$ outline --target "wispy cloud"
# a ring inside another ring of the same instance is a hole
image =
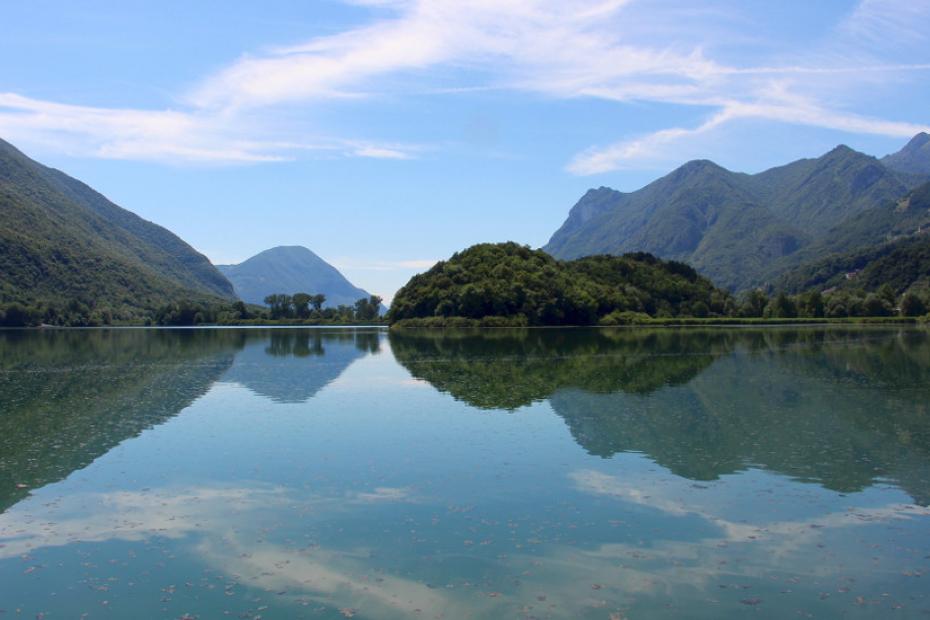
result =
[[[576,154],[566,168],[574,174],[592,174],[666,158],[676,145],[705,138],[721,127],[741,119],[806,125],[848,132],[906,137],[927,126],[855,113],[851,106],[837,107],[835,92],[867,80],[870,86],[915,73],[923,77],[930,66],[926,51],[916,55],[912,64],[890,62],[884,57],[890,45],[918,50],[925,46],[930,10],[922,3],[893,0],[864,0],[817,46],[817,51],[782,64],[725,62],[706,50],[694,33],[706,25],[721,42],[740,39],[741,35],[711,10],[681,20],[682,10],[624,0],[354,0],[375,10],[376,18],[362,26],[297,44],[247,53],[178,96],[176,109],[148,110],[83,107],[33,99],[10,93],[0,95],[0,133],[88,156],[182,162],[242,163],[279,161],[307,151],[333,156],[403,160],[415,157],[423,147],[363,140],[342,136],[293,142],[276,139],[294,132],[274,127],[272,110],[327,101],[368,99],[387,94],[404,96],[413,80],[419,92],[447,96],[462,90],[436,79],[435,68],[466,68],[471,78],[466,90],[497,89],[530,92],[553,98],[593,98],[619,102],[652,102],[710,108],[708,119],[693,127],[669,127]],[[471,83],[475,75],[483,76],[485,83]],[[391,80],[403,75],[403,88]]]
[[[0,135],[16,142],[21,141],[77,156],[176,163],[241,164],[292,160],[300,153],[310,152],[322,157],[356,157],[382,159],[412,159],[424,150],[422,145],[393,143],[334,138],[316,138],[299,142],[277,139],[274,131],[227,113],[218,114],[207,111],[147,110],[78,106],[38,100],[13,93],[0,93]]]
[[[906,138],[923,131],[930,131],[930,124],[921,124],[891,121],[828,110],[807,99],[796,97],[787,97],[787,93],[782,93],[784,98],[773,97],[768,103],[745,103],[737,101],[726,102],[719,111],[710,116],[706,121],[693,128],[670,128],[603,147],[593,147],[575,156],[568,166],[570,172],[580,175],[596,174],[623,168],[650,167],[658,161],[674,159],[681,150],[683,142],[692,141],[732,121],[748,119],[775,121],[782,123],[827,128],[855,134],[873,134]]]

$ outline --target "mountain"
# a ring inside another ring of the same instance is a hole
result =
[[[898,172],[913,174],[930,175],[930,134],[923,132],[914,137],[904,148],[897,152],[883,157],[881,161],[884,165]]]
[[[217,265],[221,272],[232,282],[237,296],[247,303],[262,305],[266,297],[273,294],[290,294],[301,292],[312,294],[322,294],[326,296],[326,306],[351,305],[361,298],[368,298],[371,294],[353,285],[334,267],[303,246],[279,246],[262,252],[237,265]]]
[[[801,160],[754,175],[731,172],[707,160],[692,161],[637,191],[624,193],[604,187],[588,191],[572,208],[567,219],[543,249],[557,258],[569,259],[598,254],[620,254],[636,251],[648,252],[667,259],[687,262],[714,281],[735,291],[763,284],[771,275],[771,265],[822,239],[836,226],[877,206],[898,200],[917,184],[919,177],[896,173],[874,158],[841,145],[819,158]]]
[[[171,232],[116,205],[82,182],[32,160],[7,142],[0,140],[0,302],[49,302],[65,303],[76,300],[97,307],[105,307],[125,315],[156,307],[171,299],[233,298],[233,287],[209,260]]]
[[[811,288],[823,289],[838,285],[853,286],[873,291],[886,281],[899,293],[930,277],[930,265],[926,261],[930,239],[930,182],[912,191],[899,200],[887,202],[850,218],[829,230],[826,235],[794,254],[783,258],[771,265],[768,274],[773,282],[773,288],[793,292]],[[845,275],[854,272],[862,272],[852,280],[847,281]]]

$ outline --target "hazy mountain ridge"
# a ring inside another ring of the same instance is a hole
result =
[[[368,298],[371,294],[354,285],[336,268],[303,246],[279,246],[264,251],[236,265],[218,265],[219,270],[232,282],[236,295],[245,302],[262,305],[266,297],[273,294],[291,294],[301,292],[312,294],[325,294],[326,306],[351,305],[360,298]]]
[[[930,175],[930,134],[921,131],[906,146],[896,153],[890,154],[882,158],[882,163],[892,169],[902,173],[925,175]]]
[[[62,173],[33,161],[10,144],[0,140],[0,279],[0,301],[69,301],[73,299],[113,308],[152,308],[171,299],[233,297],[232,285],[210,264],[208,259],[168,230],[119,207],[85,184]]]
[[[772,264],[787,270],[798,263],[785,259],[830,237],[832,229],[881,205],[891,204],[927,177],[894,172],[877,159],[841,145],[817,159],[804,159],[753,175],[732,172],[706,160],[694,160],[634,192],[624,193],[604,187],[585,193],[543,249],[558,258],[567,259],[600,253],[618,254],[642,250],[665,258],[688,262],[720,285],[739,290],[764,284],[780,272],[773,273]],[[844,246],[830,251],[849,251],[853,246]]]

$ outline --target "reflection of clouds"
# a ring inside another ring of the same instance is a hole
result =
[[[718,527],[727,541],[737,542],[775,536],[797,537],[807,535],[819,529],[867,525],[880,521],[930,516],[930,508],[911,504],[892,503],[876,508],[863,508],[828,514],[814,518],[789,521],[777,521],[754,525],[728,520],[714,513],[714,507],[703,505],[699,494],[695,493],[688,497],[688,488],[681,482],[675,490],[676,499],[671,498],[669,493],[654,485],[645,484],[641,481],[629,482],[595,470],[578,470],[568,474],[579,490],[592,494],[609,496],[676,516],[694,515]]]
[[[259,546],[242,545],[237,539],[216,540],[207,539],[197,549],[204,560],[228,573],[241,575],[248,584],[270,591],[286,591],[298,597],[309,598],[340,608],[356,609],[365,616],[374,612],[377,617],[406,616],[421,612],[430,617],[450,612],[453,605],[445,593],[431,588],[423,583],[374,571],[367,564],[368,553],[339,553],[316,548],[308,550],[291,549],[277,545],[266,544]],[[454,612],[447,617],[458,617]]]
[[[372,566],[370,549],[337,551],[314,545],[291,548],[268,542],[265,514],[279,515],[284,511],[337,517],[342,511],[364,511],[366,505],[414,501],[410,488],[383,487],[328,497],[321,496],[293,499],[283,487],[205,487],[65,495],[43,505],[41,521],[32,515],[38,498],[31,498],[0,516],[0,560],[32,554],[42,549],[77,543],[118,541],[139,542],[154,537],[177,539],[194,534],[199,537],[192,549],[204,561],[245,585],[276,592],[285,590],[296,602],[309,600],[384,617],[408,617],[422,612],[427,617],[462,617],[491,603],[455,600],[453,594],[412,579],[390,575]]]
[[[406,501],[411,501],[411,491],[407,488],[385,487],[378,487],[372,492],[362,492],[354,493],[353,497],[356,501],[364,503],[397,502]]]
[[[587,493],[607,496],[654,509],[673,516],[698,518],[717,528],[721,536],[706,538],[696,543],[664,544],[675,549],[674,557],[700,546],[720,546],[735,543],[752,544],[755,549],[764,549],[759,562],[772,569],[778,559],[785,559],[785,570],[796,570],[796,554],[813,546],[815,541],[837,530],[930,516],[930,508],[912,504],[892,503],[870,508],[851,508],[841,512],[834,512],[809,518],[752,523],[734,521],[720,516],[723,507],[715,506],[683,482],[679,482],[674,490],[675,500],[671,493],[656,486],[637,481],[630,482],[593,470],[579,470],[568,474],[578,489]],[[601,552],[614,554],[608,545]],[[642,491],[648,487],[648,493]]]
[[[260,507],[279,506],[286,502],[282,488],[252,488],[195,488],[164,490],[160,492],[128,491],[94,494],[90,493],[64,496],[43,507],[43,518],[41,522],[31,514],[28,501],[20,504],[0,516],[0,559],[13,557],[42,548],[62,546],[78,542],[100,542],[110,540],[140,541],[152,536],[179,538],[197,530],[209,529],[218,516],[229,518]]]
[[[405,488],[383,487],[333,497],[313,496],[299,502],[289,498],[283,487],[258,486],[254,487],[196,487],[147,491],[123,491],[66,495],[42,507],[42,521],[32,514],[29,500],[0,515],[0,559],[12,557],[45,547],[56,547],[78,542],[100,542],[110,540],[140,541],[152,536],[179,538],[194,532],[209,532],[232,526],[246,514],[269,509],[278,510],[289,506],[303,510],[336,512],[352,505],[413,501],[411,491]]]
[[[649,534],[646,541],[580,544],[561,541],[568,530],[558,530],[555,540],[535,542],[531,553],[523,544],[493,557],[476,549],[435,554],[436,574],[424,563],[411,574],[392,570],[379,557],[384,549],[376,536],[348,542],[348,547],[321,546],[295,536],[295,542],[272,532],[269,523],[288,524],[307,515],[323,521],[364,515],[382,504],[424,502],[407,487],[380,487],[322,495],[296,495],[278,486],[202,487],[66,495],[39,506],[39,496],[23,502],[0,517],[0,560],[77,542],[142,541],[154,537],[185,539],[175,545],[196,554],[205,564],[228,575],[238,585],[274,593],[297,606],[311,602],[357,611],[359,617],[517,617],[521,615],[572,619],[596,610],[604,619],[634,604],[654,607],[654,617],[676,617],[662,605],[672,599],[683,609],[720,600],[738,607],[740,598],[751,598],[733,584],[754,583],[753,598],[773,579],[816,602],[819,585],[855,574],[863,591],[886,576],[900,579],[901,561],[875,566],[859,545],[869,544],[846,536],[837,538],[829,561],[816,543],[830,541],[829,534],[849,527],[930,516],[930,509],[900,503],[827,514],[816,518],[753,523],[738,522],[727,507],[714,505],[714,495],[694,490],[689,482],[670,479],[664,489],[653,474],[623,479],[593,470],[577,470],[568,475],[580,491],[650,508],[682,520],[682,524],[707,536],[682,540]],[[713,526],[691,528],[687,519]],[[632,524],[633,532],[645,531],[643,524]],[[766,599],[770,612],[780,603]],[[470,575],[476,583],[462,582]],[[620,520],[613,527],[628,527]]]

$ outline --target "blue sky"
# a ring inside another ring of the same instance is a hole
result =
[[[414,273],[475,242],[513,240],[535,246],[544,244],[585,189],[604,185],[632,191],[691,158],[710,158],[731,169],[752,172],[802,157],[819,155],[841,142],[877,156],[899,149],[911,135],[930,127],[930,3],[916,0],[730,1],[602,0],[340,0],[237,2],[51,1],[5,3],[0,46],[0,135],[39,160],[85,181],[119,204],[172,230],[216,262],[237,262],[276,244],[304,244],[343,270],[354,283],[388,298]]]

